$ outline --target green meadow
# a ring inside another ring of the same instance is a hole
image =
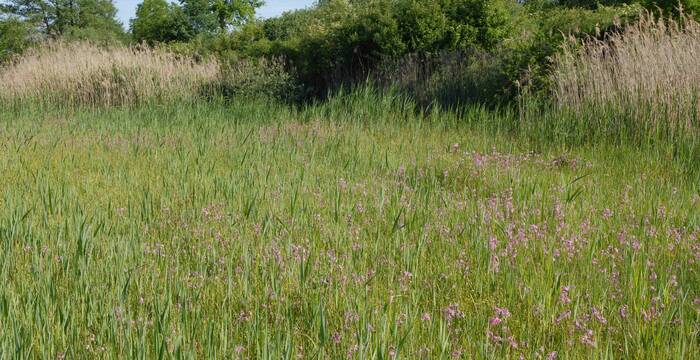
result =
[[[0,358],[135,358],[324,359],[515,358],[538,359],[632,358],[695,358],[700,356],[700,210],[700,187],[695,173],[673,148],[628,142],[592,141],[574,145],[537,141],[513,131],[495,131],[490,124],[515,122],[506,111],[416,112],[404,101],[367,92],[314,105],[296,107],[261,101],[144,106],[132,108],[54,110],[25,107],[0,111]]]

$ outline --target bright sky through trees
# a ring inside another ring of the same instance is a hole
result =
[[[288,10],[303,8],[312,5],[316,0],[267,0],[265,5],[258,12],[258,16],[265,18],[278,15]],[[130,19],[134,17],[136,6],[143,1],[141,0],[113,0],[118,10],[118,19],[128,28]]]

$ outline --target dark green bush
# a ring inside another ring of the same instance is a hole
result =
[[[550,58],[567,35],[585,37],[614,29],[617,24],[639,11],[640,7],[623,5],[612,7],[597,5],[593,8],[557,5],[553,3],[520,3],[504,0],[446,0],[430,1],[408,0],[366,0],[355,1],[327,0],[310,10],[294,11],[264,22],[261,30],[243,30],[233,36],[240,40],[248,33],[256,33],[239,42],[238,49],[253,57],[269,55],[286,58],[289,71],[297,75],[309,95],[324,95],[330,89],[364,80],[373,73],[381,72],[382,81],[386,80],[387,64],[417,67],[413,60],[420,58],[430,62],[429,74],[420,75],[421,83],[410,86],[421,103],[430,102],[422,97],[439,96],[431,100],[452,104],[472,102],[500,103],[514,98],[521,86],[529,86],[533,91],[545,89]],[[394,69],[387,72],[394,74],[415,72],[417,69]],[[449,57],[442,70],[437,63]],[[463,58],[454,59],[457,53]]]
[[[254,60],[238,59],[222,65],[221,73],[215,81],[205,86],[204,93],[207,97],[229,99],[254,98],[262,98],[286,102],[297,101],[299,94],[298,87],[295,80],[285,69],[283,62],[278,59],[260,59]]]
[[[13,56],[20,54],[30,45],[30,30],[25,23],[13,18],[5,20],[0,20],[0,64],[8,60]]]
[[[465,50],[473,48],[490,49],[502,42],[510,32],[509,17],[511,13],[508,2],[499,0],[443,0],[430,2],[414,0],[360,0],[356,1],[329,0],[320,2],[315,8],[287,13],[278,18],[267,20],[262,25],[262,38],[256,40],[257,46],[246,45],[243,52],[258,57],[267,51],[268,55],[286,58],[289,70],[294,72],[310,95],[325,95],[329,89],[366,79],[382,63],[389,59],[399,59],[409,53],[435,53],[447,50]],[[244,30],[233,36],[242,37]]]
[[[590,36],[602,37],[619,28],[619,24],[630,20],[645,6],[667,11],[673,8],[669,2],[654,0],[534,0],[528,1],[504,0],[322,0],[309,9],[288,12],[279,17],[256,21],[250,17],[259,1],[180,0],[180,5],[160,0],[144,0],[131,26],[133,39],[165,47],[178,54],[197,59],[216,57],[223,63],[245,61],[249,64],[276,63],[269,79],[258,68],[252,67],[250,79],[242,82],[242,74],[238,74],[218,85],[227,94],[247,93],[252,85],[283,78],[277,67],[284,67],[285,75],[294,80],[293,98],[324,97],[331,91],[373,78],[384,84],[396,86],[414,95],[421,104],[439,103],[451,105],[475,102],[497,104],[513,100],[522,88],[546,94],[550,60],[567,36],[583,38]],[[27,37],[17,35],[21,28],[14,24],[0,34],[0,57],[19,51],[27,42],[10,40]],[[285,79],[280,81],[281,90],[274,94],[272,89],[263,89],[274,98],[289,92]],[[680,0],[685,9],[696,9],[700,0]],[[84,38],[94,32],[86,28],[71,33],[74,38]],[[214,2],[223,13],[211,7]],[[221,8],[226,3],[232,7]]]
[[[546,94],[551,63],[549,59],[559,50],[561,44],[570,36],[578,37],[601,36],[616,29],[619,23],[634,18],[641,8],[637,6],[603,7],[594,10],[579,8],[521,6],[512,8],[510,25],[511,35],[492,46],[476,46],[466,49],[450,47],[434,52],[420,51],[406,55],[399,59],[389,59],[383,63],[378,75],[379,82],[384,86],[394,87],[413,96],[419,104],[426,105],[437,104],[450,107],[462,104],[477,103],[492,105],[501,105],[512,101],[525,89],[530,93]]]

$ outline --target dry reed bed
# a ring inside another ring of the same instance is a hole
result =
[[[9,101],[37,100],[54,104],[108,106],[132,105],[157,100],[189,99],[197,96],[202,86],[216,79],[219,73],[219,63],[214,60],[198,62],[159,50],[145,47],[113,48],[102,48],[86,43],[69,43],[57,42],[35,50],[4,69],[0,69],[0,98]]]
[[[647,113],[652,121],[664,118],[685,129],[697,127],[697,111],[700,106],[700,23],[683,16],[679,21],[654,17],[651,13],[641,14],[638,22],[628,25],[621,31],[607,36],[604,40],[588,39],[582,42],[570,41],[555,59],[556,69],[552,75],[552,89],[556,103],[562,108],[584,111],[601,107],[627,111],[631,110],[638,114]]]

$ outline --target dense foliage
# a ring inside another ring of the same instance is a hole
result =
[[[435,53],[442,50],[493,49],[507,39],[513,30],[512,21],[516,9],[514,4],[499,0],[445,0],[430,2],[410,0],[392,1],[327,1],[319,4],[316,8],[286,14],[279,18],[252,25],[262,27],[261,38],[247,46],[252,55],[261,52],[265,52],[288,59],[293,70],[311,93],[324,92],[328,87],[351,80],[362,80],[382,62],[412,53]]]
[[[136,17],[131,24],[131,29],[132,35],[136,40],[146,42],[152,45],[159,42],[186,41],[192,37],[192,31],[187,21],[186,15],[181,8],[173,4],[169,4],[166,0],[146,0],[136,8]]]
[[[131,24],[132,35],[134,40],[139,42],[144,41],[150,44],[165,42],[186,42],[198,35],[226,34],[227,29],[241,25],[252,19],[255,13],[255,9],[263,3],[259,0],[180,0],[180,4],[170,3],[165,0],[145,0],[137,7],[136,17]]]
[[[379,77],[394,85],[401,83],[394,72],[426,72],[418,63],[428,63],[431,73],[420,75],[428,82],[435,83],[447,78],[457,81],[446,85],[451,89],[438,89],[426,96],[432,100],[443,98],[449,103],[464,101],[499,102],[512,99],[520,85],[526,82],[536,89],[546,88],[545,74],[548,69],[548,58],[556,52],[567,34],[584,36],[613,28],[621,21],[632,19],[640,10],[640,6],[623,4],[583,6],[545,2],[518,3],[510,0],[446,0],[428,1],[406,0],[325,0],[311,8],[289,12],[279,17],[247,23],[232,33],[221,36],[200,37],[187,45],[190,52],[252,58],[270,57],[286,59],[288,69],[302,85],[303,95],[325,95],[328,90],[350,83],[366,80],[368,76]],[[446,70],[455,70],[436,63],[439,59],[459,57],[464,72],[459,74],[444,74]],[[406,59],[419,59],[412,63],[420,69],[397,68],[396,64],[407,65]],[[429,88],[430,84],[420,84],[420,88]]]
[[[23,22],[27,26],[47,37],[54,38],[61,37],[87,39],[99,41],[113,41],[123,39],[124,31],[120,23],[115,19],[116,9],[112,0],[81,0],[59,1],[35,0],[2,0],[0,4],[0,18],[4,17]]]
[[[581,39],[590,36],[601,38],[619,29],[621,24],[635,19],[643,8],[669,15],[678,14],[679,7],[687,14],[700,15],[699,0],[668,1],[664,0],[535,0],[529,1],[499,0],[321,0],[310,8],[287,12],[281,16],[263,20],[255,18],[255,11],[263,2],[259,0],[181,0],[172,3],[165,0],[143,0],[130,24],[131,42],[165,47],[178,54],[201,59],[214,56],[223,63],[235,64],[245,60],[247,64],[284,62],[285,78],[297,84],[284,87],[296,92],[287,98],[303,99],[323,97],[335,89],[371,79],[379,84],[399,88],[425,105],[438,103],[447,106],[469,103],[500,104],[513,101],[525,89],[529,92],[543,92],[549,90],[548,75],[551,71],[551,57],[557,53],[570,34]],[[126,39],[115,17],[115,10],[111,0],[83,0],[52,2],[44,0],[0,0],[0,62],[47,38],[88,39],[111,43]]]
[[[16,19],[9,19],[7,20],[0,20],[0,63],[10,58],[14,54],[21,53],[28,46],[29,38],[29,29],[24,23]]]

